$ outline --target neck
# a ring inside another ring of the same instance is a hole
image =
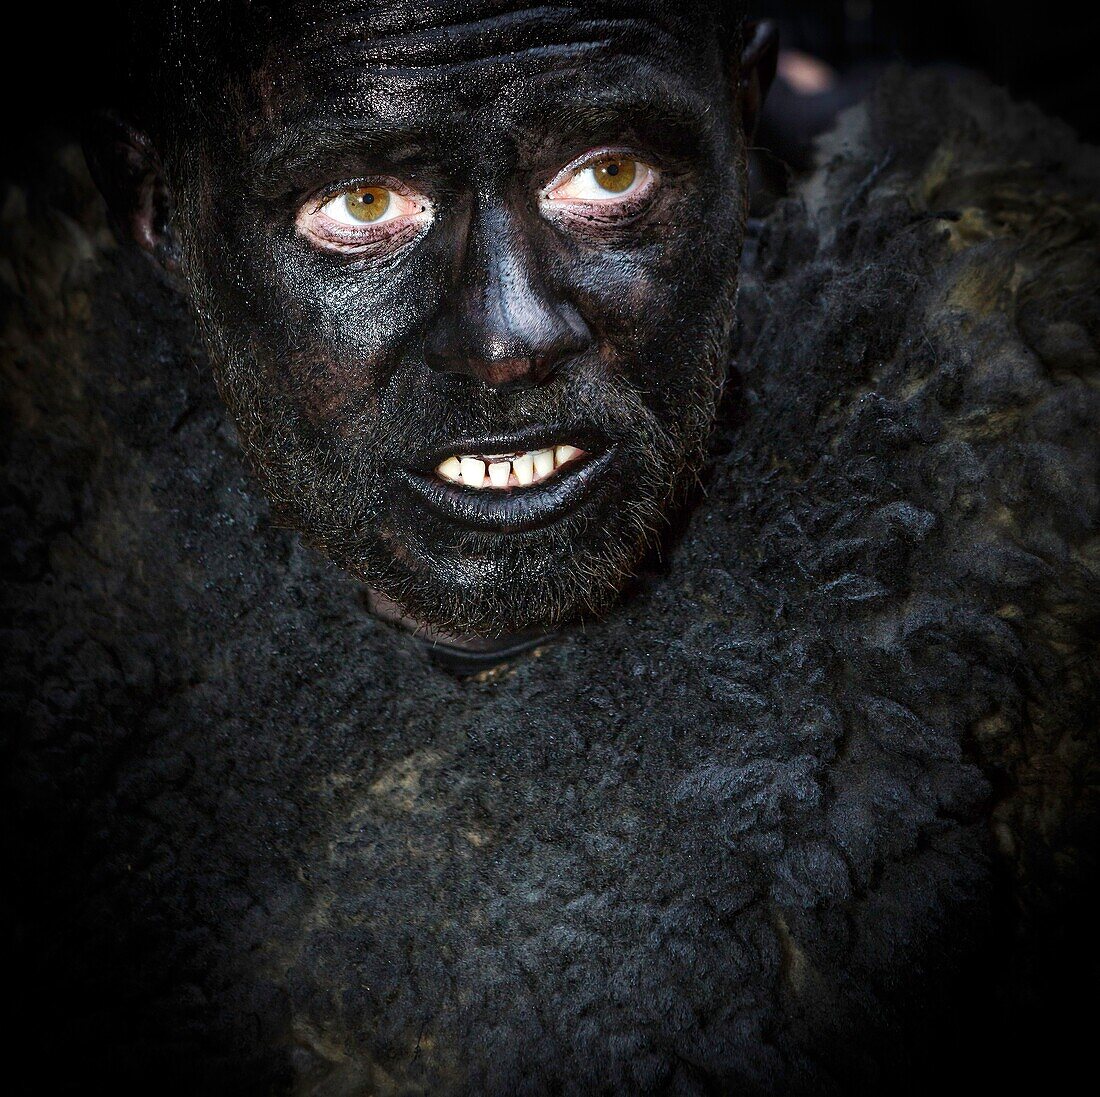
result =
[[[489,638],[468,634],[453,633],[436,628],[407,614],[399,605],[373,589],[367,589],[367,605],[374,615],[411,633],[426,645],[433,655],[457,669],[486,669],[513,656],[529,650],[552,635],[544,630],[533,628],[506,634],[500,637]]]

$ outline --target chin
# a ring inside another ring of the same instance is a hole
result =
[[[627,569],[600,569],[586,574],[583,563],[577,560],[575,568],[554,578],[544,576],[525,581],[494,573],[487,568],[484,577],[470,582],[459,574],[459,568],[398,578],[395,586],[384,592],[405,610],[408,616],[438,633],[458,638],[498,639],[534,630],[551,631],[585,614],[602,614],[614,604],[628,573]]]
[[[358,560],[335,561],[403,609],[409,617],[442,633],[495,639],[533,629],[553,630],[581,616],[603,614],[615,603],[623,587],[650,546],[660,522],[659,508],[626,508],[641,521],[608,523],[607,508],[594,506],[550,525],[504,534],[452,529],[442,538],[404,529],[396,547],[390,537],[380,537],[373,550]]]

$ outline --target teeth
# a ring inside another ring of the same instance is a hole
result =
[[[515,485],[525,487],[538,482],[549,476],[559,467],[580,455],[583,451],[571,445],[560,446],[524,453],[509,457],[503,455],[451,456],[441,462],[436,471],[443,479],[477,489],[488,487],[499,490]]]
[[[441,463],[437,470],[442,477],[449,480],[457,482],[462,480],[462,470],[460,460],[456,457],[450,457]]]
[[[545,449],[537,451],[533,454],[534,470],[536,479],[541,479],[549,475],[554,470],[554,455],[552,450]]]
[[[486,466],[484,462],[476,458],[468,457],[463,457],[460,461],[462,480],[465,485],[475,488],[481,488],[484,482]]]
[[[532,454],[526,453],[513,459],[511,463],[512,470],[520,486],[527,486],[532,483],[534,475],[534,468]]]

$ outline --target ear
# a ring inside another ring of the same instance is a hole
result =
[[[744,28],[744,44],[739,62],[741,121],[744,132],[750,145],[753,139],[764,100],[775,76],[777,67],[779,38],[777,26],[768,20],[746,21]]]
[[[112,112],[102,112],[93,119],[87,130],[83,144],[85,156],[93,178],[107,204],[111,226],[120,241],[136,243],[167,271],[174,273],[179,267],[179,251],[172,227],[171,198],[159,157],[148,137]]]

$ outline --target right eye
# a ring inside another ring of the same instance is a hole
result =
[[[380,242],[391,236],[424,226],[432,220],[433,210],[429,199],[395,184],[372,183],[355,185],[329,196],[319,205],[314,198],[300,209],[297,220],[298,229],[319,245],[349,250],[360,244]]]
[[[380,224],[406,214],[418,212],[419,208],[407,198],[384,186],[369,186],[346,191],[329,200],[319,211],[340,224],[355,226],[361,224]]]

